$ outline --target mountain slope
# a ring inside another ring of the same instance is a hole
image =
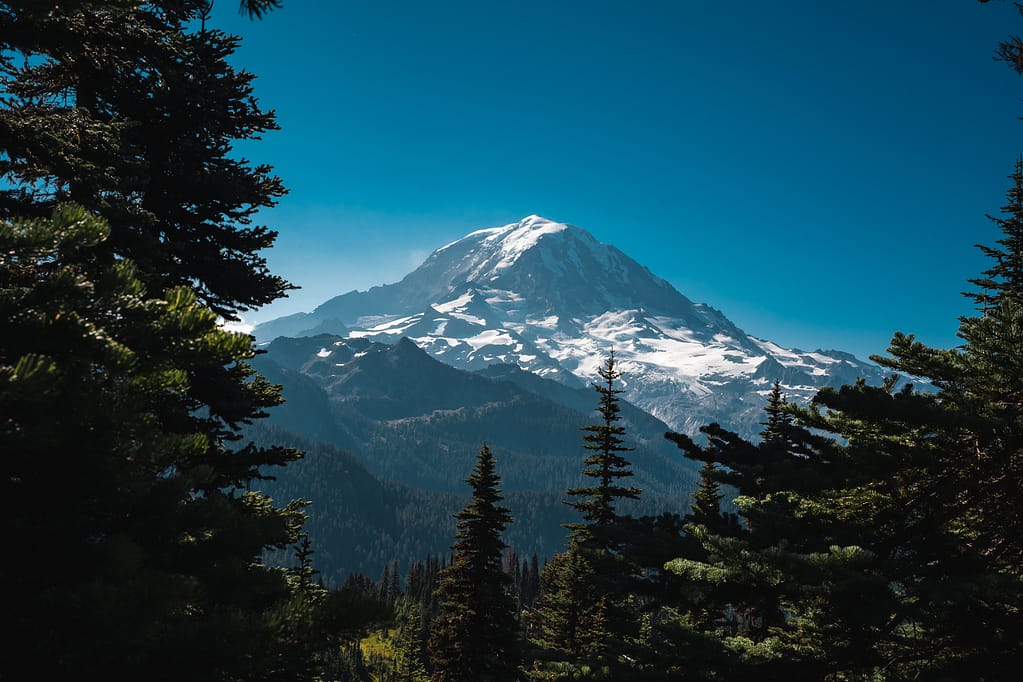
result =
[[[270,421],[279,426],[352,451],[374,474],[427,490],[460,492],[480,447],[485,441],[500,458],[504,490],[559,492],[582,484],[582,427],[596,420],[597,395],[590,389],[568,387],[537,377],[529,389],[491,369],[490,376],[465,372],[435,360],[406,338],[392,346],[326,335],[296,339],[278,338],[252,364],[263,374],[282,383],[285,404],[271,411]],[[668,425],[625,403],[621,412],[629,443],[636,448],[632,455],[637,483],[651,495],[665,495],[684,502],[695,485],[695,465],[681,457],[676,448],[662,437]]]
[[[299,336],[334,327],[352,338],[392,343],[405,336],[439,360],[461,369],[482,370],[495,363],[510,364],[570,386],[586,385],[613,347],[624,375],[625,398],[677,429],[692,432],[702,424],[716,420],[749,436],[759,431],[760,409],[773,380],[780,380],[791,399],[806,400],[822,386],[846,383],[860,376],[875,381],[880,379],[880,369],[843,352],[790,350],[745,334],[716,309],[693,302],[614,247],[599,242],[582,229],[530,215],[517,223],[476,231],[435,251],[422,265],[399,282],[335,297],[308,313],[281,318],[256,327],[256,338],[266,342],[279,335]]]
[[[257,424],[249,428],[248,435],[258,443],[296,447],[304,452],[304,458],[281,469],[267,471],[275,478],[261,482],[260,489],[281,503],[294,499],[310,500],[304,531],[309,533],[315,549],[314,564],[328,584],[341,585],[348,573],[354,570],[376,578],[384,566],[397,559],[403,572],[411,563],[432,555],[447,556],[456,531],[453,515],[470,501],[468,487],[452,492],[426,491],[409,485],[381,479],[368,471],[355,456],[331,445],[306,439],[271,425]],[[503,537],[506,543],[524,556],[536,552],[543,559],[563,550],[566,531],[561,524],[579,520],[572,509],[561,503],[562,493],[537,491],[506,493],[506,504],[512,511],[514,521]],[[293,566],[296,562],[292,550],[275,551],[271,559],[280,565]]]

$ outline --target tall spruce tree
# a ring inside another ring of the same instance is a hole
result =
[[[681,555],[667,563],[666,568],[683,580],[674,603],[678,621],[664,628],[675,636],[667,664],[696,679],[714,679],[754,673],[756,662],[745,668],[739,662],[760,660],[744,654],[744,650],[761,651],[765,658],[776,654],[777,645],[769,639],[770,628],[784,618],[780,602],[778,572],[759,556],[759,550],[771,547],[776,538],[771,532],[771,526],[750,522],[750,501],[775,493],[793,467],[787,460],[794,456],[778,446],[778,441],[770,436],[772,424],[779,423],[773,410],[784,402],[776,385],[765,411],[767,418],[761,442],[758,446],[715,424],[700,428],[710,442],[701,449],[685,434],[669,433],[665,435],[686,452],[686,456],[703,461],[701,484],[685,526]],[[719,514],[718,482],[728,483],[739,491],[738,501],[744,524]]]
[[[301,518],[298,503],[281,510],[252,489],[268,467],[294,460],[294,450],[240,444],[239,429],[280,401],[279,392],[246,366],[254,351],[250,337],[218,330],[215,319],[280,297],[289,285],[268,272],[260,250],[273,244],[274,232],[251,224],[255,211],[272,205],[284,190],[269,168],[231,155],[233,144],[274,128],[273,114],[260,110],[250,90],[252,76],[227,65],[239,39],[206,27],[207,1],[128,2],[121,0],[50,3],[14,0],[0,4],[0,215],[4,236],[1,281],[0,400],[3,404],[4,510],[11,552],[32,560],[6,563],[2,578],[15,595],[6,605],[18,635],[5,639],[2,676],[44,678],[259,679],[309,676],[312,658],[304,597],[282,572],[261,565],[262,551],[294,542]],[[242,5],[256,16],[277,3],[255,0]]]
[[[231,424],[242,423],[280,400],[276,389],[254,377],[242,362],[253,354],[249,337],[219,329],[214,314],[198,304],[190,290],[176,287],[158,298],[148,295],[129,260],[107,267],[101,254],[108,229],[103,221],[74,206],[60,206],[52,218],[0,223],[0,451],[4,452],[1,499],[7,552],[20,560],[2,562],[0,577],[9,592],[4,606],[11,633],[3,637],[0,676],[11,679],[69,679],[73,677],[119,679],[263,679],[305,675],[307,652],[281,617],[293,599],[286,573],[259,564],[265,546],[283,548],[296,540],[302,519],[301,504],[281,509],[247,487],[265,465],[286,463],[298,455],[286,449],[228,448]],[[217,372],[234,374],[233,390],[201,403],[194,396],[196,380]]]
[[[260,251],[272,245],[277,233],[252,223],[257,210],[274,205],[285,190],[271,168],[231,155],[235,144],[276,128],[273,113],[261,110],[252,93],[252,74],[233,69],[227,61],[239,44],[239,39],[195,22],[208,7],[208,0],[160,0],[142,3],[119,0],[41,4],[33,0],[13,0],[0,5],[0,88],[5,94],[0,107],[0,218],[45,216],[60,202],[71,200],[106,219],[112,233],[102,246],[111,256],[133,259],[140,279],[156,293],[178,284],[193,287],[201,301],[223,317],[280,298],[290,286],[269,272]],[[248,7],[257,15],[275,3],[264,0],[248,0]]]
[[[510,579],[502,569],[502,553],[506,546],[500,538],[511,519],[508,509],[498,505],[502,500],[493,455],[485,444],[478,454],[474,470],[467,480],[472,489],[472,502],[455,516],[458,521],[452,563],[442,573],[437,595],[439,602],[438,613],[430,624],[429,651],[434,670],[433,679],[439,682],[493,682],[516,680],[520,660],[518,627],[515,602],[510,593]]]
[[[405,682],[428,682],[430,676],[425,665],[425,655],[423,637],[423,627],[421,606],[418,602],[410,601],[406,604],[407,612],[400,626],[397,640],[394,645],[394,658],[393,663],[395,679]]]
[[[530,674],[537,679],[582,675],[625,680],[635,658],[629,654],[638,628],[631,590],[639,568],[624,549],[634,539],[629,534],[637,528],[632,518],[618,514],[617,505],[622,499],[638,499],[640,488],[621,485],[621,479],[632,476],[631,463],[622,453],[631,451],[624,443],[625,428],[621,424],[618,382],[622,375],[611,351],[605,365],[597,369],[602,382],[592,384],[599,397],[597,411],[602,419],[597,423],[584,427],[583,448],[590,453],[585,459],[582,473],[593,481],[591,485],[568,489],[567,494],[577,499],[565,501],[580,513],[584,521],[565,525],[570,531],[570,543],[565,556],[555,557],[541,575],[540,593],[533,619],[533,642],[539,649]]]
[[[960,319],[961,348],[948,350],[929,348],[900,332],[894,336],[887,357],[873,357],[880,364],[930,382],[937,391],[916,391],[893,376],[881,386],[856,385],[821,390],[807,409],[784,408],[796,418],[783,439],[769,438],[756,447],[714,425],[705,429],[711,443],[699,449],[680,435],[675,439],[697,458],[723,463],[741,494],[738,503],[751,525],[742,537],[701,536],[707,558],[681,557],[670,566],[692,581],[714,584],[736,614],[758,605],[753,597],[772,596],[759,606],[761,617],[774,616],[749,631],[724,632],[722,642],[742,655],[720,663],[715,673],[822,679],[1012,679],[1022,648],[1016,633],[1023,600],[1020,485],[1023,481],[1023,403],[1020,399],[1023,365],[1018,359],[1023,343],[1023,278],[1015,264],[1023,262],[1017,227],[1023,223],[1023,164],[1017,162],[1003,216],[994,219],[1004,233],[997,246],[982,249],[996,263],[974,282],[982,289],[969,295],[978,305],[977,315]],[[746,594],[721,588],[746,584]]]
[[[936,395],[896,394],[894,400],[880,396],[874,399],[897,405],[903,440],[913,437],[901,471],[891,473],[903,479],[906,471],[915,473],[912,487],[900,494],[914,534],[902,539],[901,554],[913,551],[924,564],[908,583],[918,609],[934,624],[928,638],[942,643],[941,653],[928,664],[948,675],[971,675],[978,679],[1000,679],[1011,675],[1012,659],[1020,655],[1020,642],[1003,630],[1023,606],[1023,502],[1019,494],[1023,481],[1023,211],[1023,158],[1016,161],[1002,216],[991,218],[1003,233],[996,246],[979,248],[995,263],[972,282],[981,289],[967,294],[977,304],[977,314],[960,319],[959,335],[965,345],[946,351],[925,347],[910,336],[897,334],[889,349],[890,356],[873,359],[897,371],[929,379],[939,390]],[[865,420],[872,405],[857,395],[828,395],[829,405]],[[943,581],[952,594],[939,592],[934,573],[937,566],[948,574]],[[923,643],[912,641],[912,655],[924,658]]]
[[[603,382],[592,384],[599,396],[598,411],[601,417],[601,423],[585,426],[584,449],[591,453],[584,461],[583,475],[595,480],[591,485],[569,489],[566,494],[577,499],[567,503],[581,513],[587,523],[570,525],[573,542],[584,545],[592,542],[595,529],[609,526],[616,520],[616,503],[622,499],[638,499],[641,492],[640,488],[621,486],[619,480],[632,476],[631,463],[621,454],[632,450],[624,445],[625,428],[617,422],[621,421],[619,399],[622,390],[616,386],[622,375],[616,364],[613,349],[604,366],[598,368],[598,373]]]

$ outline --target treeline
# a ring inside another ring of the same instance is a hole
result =
[[[620,512],[620,503],[642,495],[628,483],[631,471],[615,383],[620,376],[612,352],[596,384],[602,421],[585,428],[583,472],[591,485],[566,490],[566,498],[583,519],[569,525],[569,545],[543,568],[535,603],[517,601],[502,562],[501,534],[514,521],[502,502],[493,454],[484,445],[470,479],[473,501],[459,514],[452,563],[440,572],[436,610],[419,616],[428,636],[418,642],[416,675],[437,680],[709,680],[732,679],[862,680],[1012,680],[1023,657],[1023,534],[1023,495],[1023,159],[1015,167],[997,247],[981,247],[995,262],[974,281],[977,315],[960,320],[961,348],[937,350],[897,333],[886,356],[873,359],[896,372],[881,387],[858,383],[821,391],[806,408],[787,403],[778,382],[770,392],[759,439],[753,443],[714,423],[701,428],[703,444],[680,432],[664,434],[688,457],[702,462],[701,483],[688,514],[636,518]],[[737,492],[736,512],[721,507],[724,483]],[[924,392],[900,381],[900,374],[930,383]]]
[[[326,585],[342,585],[350,571],[376,576],[382,566],[397,560],[402,569],[430,554],[448,553],[454,528],[453,513],[466,503],[466,494],[429,491],[378,478],[369,472],[357,457],[333,446],[305,439],[271,424],[257,423],[244,431],[257,445],[281,445],[303,451],[303,458],[282,472],[270,470],[276,480],[258,481],[258,488],[274,499],[309,499],[315,502],[303,510],[307,518],[303,527],[316,549],[317,566]],[[565,493],[556,491],[504,492],[515,521],[505,532],[504,541],[522,555],[537,554],[543,562],[564,549],[566,525],[579,519],[577,512],[562,503]],[[655,510],[684,509],[685,501],[645,493],[642,499],[624,506],[621,510],[635,515]],[[269,552],[267,556],[275,565],[288,566],[294,557],[290,547]]]

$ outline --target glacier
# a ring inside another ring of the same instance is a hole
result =
[[[481,370],[495,364],[509,364],[571,386],[585,385],[597,378],[597,370],[612,349],[623,373],[623,397],[678,430],[693,434],[700,425],[715,421],[750,437],[760,430],[761,408],[774,381],[779,381],[790,400],[806,403],[822,386],[848,384],[861,376],[874,384],[883,378],[882,369],[842,351],[789,349],[745,333],[712,306],[694,302],[612,245],[604,244],[579,227],[531,215],[514,223],[475,231],[434,251],[425,262],[398,282],[335,296],[312,311],[257,324],[253,333],[262,344],[280,336],[302,337],[326,332],[391,344],[406,337],[437,359],[460,369]]]

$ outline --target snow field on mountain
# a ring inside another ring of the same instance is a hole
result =
[[[766,390],[777,379],[794,400],[808,400],[820,386],[850,382],[860,375],[877,382],[881,369],[839,351],[797,351],[746,334],[712,306],[694,303],[613,246],[600,243],[582,229],[533,215],[515,223],[475,231],[435,251],[421,266],[397,283],[337,296],[310,313],[267,323],[276,331],[294,326],[295,336],[333,319],[348,327],[348,336],[394,344],[404,335],[439,360],[462,369],[481,370],[494,363],[506,363],[575,386],[592,383],[612,348],[624,374],[621,384],[625,398],[677,428],[691,432],[707,420],[717,420],[747,434],[756,433]]]

